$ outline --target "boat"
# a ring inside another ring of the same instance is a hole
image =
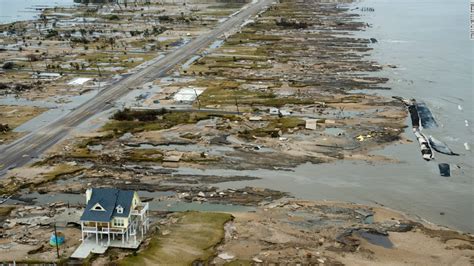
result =
[[[427,138],[417,129],[413,131],[419,143],[422,155],[422,158],[427,161],[434,159],[434,155],[429,144],[429,142]]]
[[[415,102],[415,100],[413,99],[408,99],[398,96],[392,96],[392,98],[393,98],[400,101],[406,105],[404,106],[408,106],[407,107],[414,104]]]
[[[434,138],[433,136],[429,136],[429,143],[432,148],[436,151],[443,154],[450,155],[458,156],[460,155],[454,152],[443,142]]]
[[[415,103],[417,112],[420,119],[421,126],[424,128],[434,128],[438,127],[438,125],[433,115],[427,105],[423,102],[417,102]]]
[[[402,97],[396,96],[391,97],[393,98],[400,101],[407,107],[412,123],[412,127],[415,128],[415,129],[420,127],[421,121],[417,107],[415,99],[407,99]]]
[[[420,126],[420,118],[418,114],[418,109],[417,111],[416,105],[413,104],[408,106],[408,111],[409,111],[412,122],[412,127],[415,128],[419,128]]]

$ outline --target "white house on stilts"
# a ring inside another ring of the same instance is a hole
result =
[[[109,247],[129,248],[136,249],[140,244],[149,228],[148,210],[149,208],[148,203],[142,203],[136,191],[121,190],[112,188],[94,188],[86,190],[86,207],[80,219],[82,240],[82,244],[78,248],[71,257],[80,258],[86,258],[91,252],[102,254]]]

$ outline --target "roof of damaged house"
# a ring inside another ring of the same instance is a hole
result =
[[[111,188],[93,188],[91,194],[90,198],[88,201],[85,209],[80,219],[82,221],[86,221],[107,222],[111,221],[113,217],[128,217],[130,213],[133,199],[135,191],[122,190]],[[118,212],[121,208],[123,208],[123,212]]]

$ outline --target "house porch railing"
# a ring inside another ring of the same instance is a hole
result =
[[[142,203],[142,204],[137,206],[137,209],[132,210],[131,213],[133,215],[140,216],[144,216],[144,215],[149,209],[149,203]]]
[[[105,227],[99,228],[87,226],[83,226],[83,227],[82,231],[85,233],[119,233],[121,234],[125,232],[125,229],[123,228],[109,228]]]

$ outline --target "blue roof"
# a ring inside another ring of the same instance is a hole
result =
[[[135,192],[134,191],[122,190],[111,188],[93,188],[91,197],[80,219],[82,221],[109,222],[111,221],[113,217],[128,217],[131,209],[133,197]],[[123,213],[117,213],[116,207],[120,205],[123,209]],[[93,209],[98,203],[104,210],[95,210]]]

